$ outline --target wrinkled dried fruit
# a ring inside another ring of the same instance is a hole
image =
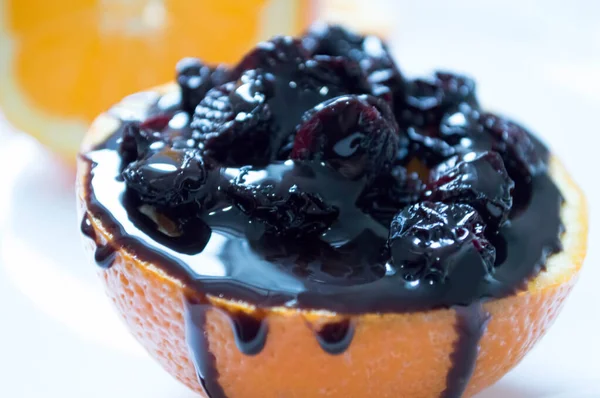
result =
[[[184,58],[176,64],[176,78],[181,90],[181,105],[184,111],[188,112],[188,114],[193,114],[195,108],[200,102],[211,88],[223,84],[229,80],[229,72],[227,68],[222,65],[212,68],[196,58]]]
[[[491,149],[501,153],[508,170],[514,178],[523,177],[526,179],[530,179],[545,168],[543,160],[538,154],[528,132],[521,126],[505,118],[489,113],[483,113],[480,118],[480,122],[485,131],[492,138]]]
[[[379,174],[367,185],[357,201],[356,205],[368,214],[384,225],[389,226],[394,215],[400,210],[407,206],[415,203],[420,200],[424,186],[417,173],[409,173],[404,167],[396,166],[391,171]]]
[[[276,137],[273,115],[267,101],[272,94],[272,84],[261,75],[257,74],[253,71],[249,71],[242,76],[236,84],[232,82],[210,90],[196,109],[192,126],[194,133],[193,137],[202,145],[204,155],[222,165],[229,167],[241,166],[249,164],[263,165],[270,162],[274,148],[273,141]]]
[[[122,129],[123,133],[119,140],[118,151],[121,157],[122,168],[125,168],[128,164],[145,156],[148,152],[152,144],[159,147],[163,146],[162,142],[163,138],[160,133],[154,130],[141,129],[139,124],[135,122],[128,122]]]
[[[288,68],[292,69],[306,61],[308,54],[299,40],[289,36],[277,36],[267,41],[261,42],[252,50],[233,68],[232,77],[235,79],[239,78],[245,71],[260,69],[267,72],[276,74],[282,72],[282,69]]]
[[[302,43],[309,53],[316,56],[325,55],[340,57],[357,62],[371,85],[370,93],[375,96],[386,99],[390,104],[394,101],[401,101],[405,94],[405,81],[387,47],[380,38],[371,35],[361,36],[338,25],[329,25],[321,23],[315,23],[309,29],[303,38]]]
[[[327,205],[318,194],[303,192],[295,184],[283,195],[279,195],[275,186],[271,184],[246,184],[244,180],[245,176],[243,171],[224,191],[225,193],[241,211],[253,219],[264,223],[271,234],[289,237],[298,237],[312,235],[317,235],[326,231],[337,218],[339,214],[338,208]]]
[[[210,170],[205,164],[198,150],[176,150],[169,148],[165,148],[157,152],[149,154],[143,158],[128,165],[122,174],[128,189],[133,190],[144,203],[164,208],[174,208],[181,205],[195,203],[201,208],[211,201],[217,189],[217,171]]]
[[[475,288],[477,283],[470,284],[460,279],[464,277],[473,278],[476,282],[486,275],[492,275],[494,271],[495,249],[485,237],[485,225],[475,208],[465,204],[446,204],[438,202],[421,202],[406,208],[396,215],[391,224],[388,244],[395,269],[407,282],[413,282],[436,284],[459,283],[467,289]],[[466,296],[475,292],[464,291]]]
[[[397,127],[393,119],[384,117],[385,111],[380,111],[381,108],[387,108],[387,104],[372,97],[349,95],[335,98],[321,104],[306,113],[297,131],[291,158],[301,160],[312,159],[325,161],[349,178],[356,178],[366,174],[374,175],[390,167],[394,159],[398,143],[398,136]]]
[[[473,152],[458,158],[454,158],[442,164],[432,171],[424,196],[427,200],[451,203],[465,203],[474,207],[494,231],[505,223],[512,207],[512,191],[515,184],[506,171],[502,158],[495,152],[485,152],[479,153]]]
[[[395,111],[398,122],[401,126],[433,127],[437,128],[444,114],[464,103],[476,107],[477,103],[475,96],[475,82],[468,77],[444,72],[435,72],[432,76],[416,79],[407,84],[405,102],[395,102]]]

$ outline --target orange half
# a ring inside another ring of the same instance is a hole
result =
[[[452,367],[452,355],[459,336],[456,329],[457,316],[454,309],[441,309],[412,313],[347,315],[321,310],[298,310],[286,308],[262,309],[269,330],[265,347],[258,355],[248,356],[238,351],[230,322],[220,309],[255,313],[258,309],[247,303],[209,297],[211,307],[206,317],[205,331],[209,349],[216,359],[219,382],[228,398],[260,397],[265,398],[301,398],[318,396],[336,398],[391,397],[428,398],[441,396],[447,385],[447,376]],[[586,202],[583,194],[557,159],[551,158],[550,173],[566,199],[560,213],[566,229],[561,239],[564,250],[550,257],[546,268],[528,284],[527,289],[511,296],[486,302],[483,306],[490,316],[487,328],[480,342],[475,369],[464,396],[471,396],[497,381],[520,361],[544,334],[557,316],[574,284],[586,253],[588,224]],[[186,342],[183,299],[191,293],[182,282],[151,263],[141,261],[125,248],[121,248],[112,267],[99,273],[111,300],[135,337],[168,372],[204,397]],[[355,334],[349,347],[341,356],[324,353],[312,331],[343,316],[355,324]],[[85,205],[86,176],[90,165],[81,161],[78,168],[78,196],[81,213],[89,218],[101,245],[113,239],[102,223]],[[97,118],[87,135],[82,150],[86,151],[116,130],[119,122],[106,113]],[[160,92],[177,89],[171,85],[156,89]],[[92,252],[97,246],[87,239],[86,246]],[[124,106],[140,106],[125,102]]]

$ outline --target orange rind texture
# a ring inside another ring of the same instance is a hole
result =
[[[329,355],[319,345],[312,331],[321,325],[338,319],[341,315],[322,310],[296,310],[284,308],[270,308],[265,311],[269,332],[264,350],[254,356],[243,355],[236,346],[230,322],[219,308],[254,312],[253,305],[212,297],[208,297],[213,307],[207,312],[206,331],[209,349],[215,357],[220,384],[229,398],[363,397],[393,397],[429,398],[439,396],[446,387],[446,378],[451,365],[451,357],[458,335],[455,329],[456,319],[454,309],[444,309],[398,314],[366,314],[349,316],[356,327],[354,338],[348,349],[340,355]],[[483,307],[491,316],[482,339],[474,372],[464,396],[471,396],[494,383],[515,366],[545,333],[560,311],[567,296],[574,284],[585,256],[587,241],[587,210],[584,196],[557,158],[551,158],[550,172],[566,199],[560,214],[567,230],[561,238],[565,250],[548,259],[547,268],[528,284],[527,289],[511,296],[486,302]],[[109,297],[135,337],[169,373],[203,396],[185,339],[184,310],[183,302],[185,294],[191,294],[183,284],[153,264],[140,261],[125,249],[120,249],[112,267],[99,272]],[[115,121],[105,114],[100,116],[92,126],[83,147],[84,151],[114,130]],[[78,169],[78,197],[82,214],[88,211],[84,200],[85,190],[84,181],[89,165],[81,160]],[[98,218],[88,212],[93,227],[102,243],[112,239]],[[96,246],[86,239],[86,245],[91,252]],[[156,89],[161,92],[175,88],[170,85]]]

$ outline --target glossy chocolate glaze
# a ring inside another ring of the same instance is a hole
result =
[[[252,356],[260,353],[265,346],[268,334],[268,324],[264,318],[264,314],[258,313],[249,314],[244,311],[223,313],[230,318],[236,344],[241,353]]]
[[[355,330],[355,325],[353,321],[349,319],[345,319],[343,320],[326,324],[321,327],[321,329],[315,332],[316,338],[323,350],[330,354],[335,355],[341,354],[350,346]]]
[[[205,215],[186,223],[182,236],[170,236],[156,225],[160,217],[131,200],[120,177],[121,161],[116,149],[121,128],[102,144],[82,156],[91,166],[85,178],[85,199],[89,214],[98,219],[114,239],[98,246],[95,257],[101,267],[109,267],[116,250],[124,248],[139,258],[153,263],[191,288],[204,299],[185,300],[186,335],[200,380],[208,395],[213,398],[225,397],[203,327],[209,306],[206,295],[249,302],[260,310],[254,315],[229,313],[238,348],[246,355],[255,355],[263,348],[268,336],[268,319],[261,319],[260,308],[276,306],[307,309],[325,309],[343,314],[350,314],[423,311],[428,309],[466,306],[466,310],[457,310],[458,339],[445,397],[461,396],[473,369],[478,343],[488,318],[481,313],[480,301],[487,298],[500,298],[515,293],[542,269],[549,255],[561,249],[560,238],[562,227],[559,215],[562,198],[548,173],[539,173],[531,183],[532,193],[529,205],[501,229],[493,241],[497,251],[496,272],[492,279],[466,269],[456,278],[461,284],[432,285],[405,281],[396,274],[384,255],[388,230],[358,208],[355,203],[365,184],[364,180],[350,181],[343,179],[322,164],[299,165],[291,161],[274,163],[263,169],[252,169],[250,179],[276,183],[283,191],[295,184],[306,190],[319,192],[325,200],[340,209],[340,216],[332,228],[318,238],[288,240],[265,234],[265,229],[224,200],[216,201]],[[354,322],[345,320],[325,327],[315,335],[323,350],[331,354],[342,354],[353,340]],[[165,111],[155,105],[156,98],[150,95],[140,113],[123,115],[113,109],[113,114],[122,121],[142,120],[152,113]],[[221,181],[232,180],[240,169],[221,169]],[[83,219],[81,232],[97,241],[89,221]],[[548,160],[548,150],[536,139],[537,150]],[[188,127],[184,125],[174,128],[185,132]]]
[[[479,349],[479,343],[485,332],[488,323],[490,319],[490,314],[485,311],[481,301],[477,301],[466,307],[455,307],[456,317],[456,330],[458,335],[458,339],[455,343],[455,349],[451,355],[451,359],[453,366],[447,374],[447,386],[444,392],[442,393],[441,398],[453,398],[462,396],[474,370]]]
[[[226,398],[226,395],[218,381],[219,375],[216,364],[216,357],[210,352],[208,339],[205,333],[205,328],[207,312],[214,307],[208,303],[206,297],[200,296],[196,297],[184,297],[184,314],[186,339],[199,381],[204,390],[205,394],[210,398]]]
[[[246,179],[276,184],[282,192],[295,185],[309,192],[320,192],[326,202],[340,208],[340,216],[332,228],[318,238],[286,239],[270,236],[259,223],[251,223],[249,218],[225,200],[216,201],[203,217],[187,222],[183,235],[174,237],[166,235],[139,205],[130,199],[120,175],[120,160],[114,137],[102,146],[84,155],[93,164],[87,179],[87,204],[92,214],[100,219],[114,237],[113,245],[125,245],[138,257],[155,263],[202,292],[231,299],[247,301],[259,307],[279,306],[324,309],[342,313],[395,312],[417,311],[456,305],[467,305],[477,298],[503,297],[513,293],[542,268],[548,255],[559,250],[562,228],[559,212],[562,201],[560,193],[547,173],[538,174],[531,183],[533,193],[528,208],[502,227],[496,239],[497,263],[495,275],[491,279],[467,270],[459,279],[460,284],[431,285],[423,283],[416,285],[401,278],[388,265],[384,253],[388,230],[354,205],[366,181],[349,181],[322,164],[298,164],[291,161],[274,163],[263,169],[252,169]],[[222,182],[239,175],[239,169],[221,169]]]

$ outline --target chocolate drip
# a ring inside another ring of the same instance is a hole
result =
[[[82,217],[82,221],[80,227],[82,234],[90,239],[95,242],[96,240],[96,235],[95,231],[87,214],[86,214]]]
[[[249,314],[241,311],[239,312],[226,314],[230,317],[233,328],[236,344],[241,353],[248,355],[255,355],[261,352],[265,345],[268,332],[268,325],[262,314]]]
[[[116,252],[112,245],[106,244],[108,245],[100,245],[98,244],[95,251],[94,258],[96,263],[102,268],[109,268],[113,264],[116,257]]]
[[[322,349],[328,353],[334,355],[340,354],[346,351],[352,341],[354,334],[354,323],[348,319],[337,322],[325,324],[319,331],[315,332],[318,341]]]
[[[477,301],[466,307],[455,307],[456,317],[456,323],[455,328],[458,336],[453,353],[451,355],[452,366],[447,375],[447,385],[446,390],[442,393],[441,398],[460,398],[464,392],[469,382],[475,368],[477,356],[479,351],[479,343],[485,331],[491,315],[484,310],[481,301]]]
[[[116,251],[115,247],[119,247],[119,242],[112,242],[104,244],[98,240],[97,235],[92,225],[88,215],[87,214],[83,216],[80,228],[83,235],[92,240],[96,246],[94,254],[94,260],[99,267],[107,269],[111,267],[116,257]]]
[[[206,395],[210,398],[227,398],[225,393],[222,387],[219,383],[219,373],[217,369],[216,360],[215,356],[211,353],[208,341],[208,333],[205,328],[207,312],[212,308],[205,297],[199,298],[184,298],[184,315],[186,330],[186,339],[198,377]]]

